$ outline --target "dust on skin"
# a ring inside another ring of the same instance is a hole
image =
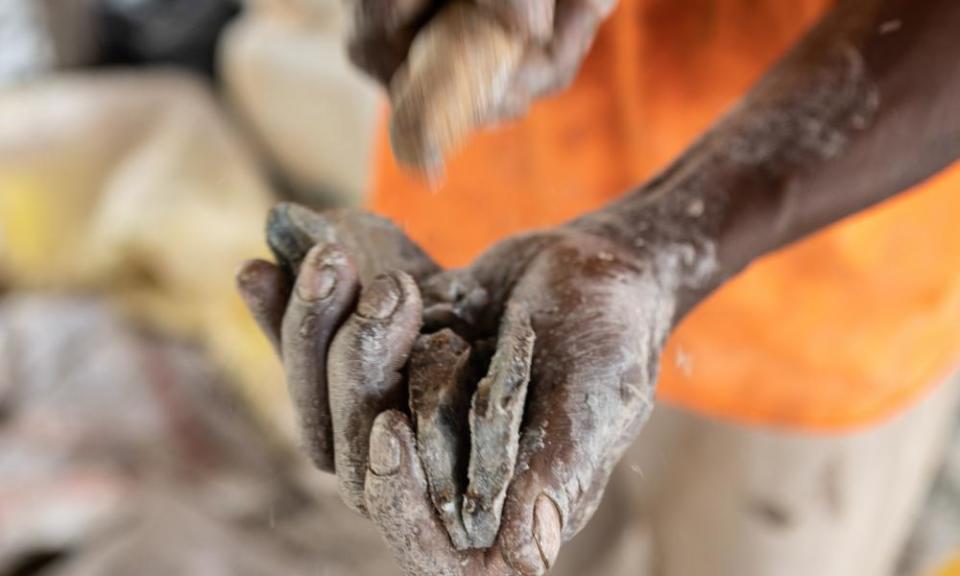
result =
[[[471,398],[476,383],[470,381],[469,367],[471,346],[450,329],[444,329],[438,332],[419,336],[411,353],[409,364],[409,401],[418,449],[430,490],[431,499],[447,530],[455,547],[460,550],[469,548],[470,543],[461,514],[464,486],[470,449],[467,425]]]
[[[852,210],[848,205],[811,215],[807,196],[831,191],[810,188],[805,182],[818,166],[832,167],[883,114],[883,99],[862,46],[871,36],[872,17],[845,21],[849,14],[837,13],[756,87],[751,95],[659,177],[618,203],[553,230],[523,235],[501,242],[466,270],[429,273],[417,277],[431,305],[467,322],[455,329],[470,344],[496,333],[510,304],[520,304],[528,311],[535,340],[522,432],[497,540],[490,550],[461,552],[451,547],[447,529],[431,501],[413,430],[402,413],[388,412],[379,418],[371,436],[370,471],[366,485],[367,501],[375,504],[370,513],[410,574],[538,574],[550,567],[561,541],[574,536],[595,511],[611,469],[638,432],[651,409],[659,352],[670,329],[696,302],[756,257]],[[431,284],[480,286],[484,297],[464,303],[464,290],[434,290]]]
[[[500,519],[507,488],[513,476],[519,447],[518,442],[529,382],[535,337],[528,313],[522,305],[515,304],[508,307],[501,322],[497,350],[492,359],[487,376],[478,385],[469,414],[471,448],[468,474],[469,484],[463,504],[463,519],[471,547],[476,548],[488,548],[494,544],[500,525]]]

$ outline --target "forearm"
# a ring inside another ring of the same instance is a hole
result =
[[[757,84],[741,103],[659,177],[618,202],[573,224],[603,234],[637,253],[656,253],[664,280],[679,282],[686,295],[681,314],[704,295],[758,257],[841,218],[888,198],[944,168],[960,155],[960,4],[954,0],[850,0],[841,2],[805,39]]]

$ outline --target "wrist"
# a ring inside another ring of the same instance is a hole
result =
[[[677,320],[732,274],[730,263],[725,261],[725,244],[732,203],[723,186],[717,189],[707,185],[700,175],[716,171],[700,169],[699,164],[705,157],[702,150],[687,155],[665,173],[620,201],[582,217],[567,225],[576,231],[600,237],[636,263],[639,270],[653,276],[653,280],[677,302]]]
[[[759,257],[809,232],[809,199],[802,183],[839,157],[872,121],[878,106],[875,84],[871,81],[862,57],[838,39],[850,34],[850,22],[836,14],[826,20],[772,71],[724,118],[666,170],[637,191],[604,208],[574,221],[571,226],[604,236],[652,267],[660,283],[678,292],[681,304],[678,318],[725,281]]]

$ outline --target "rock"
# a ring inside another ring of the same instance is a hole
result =
[[[465,550],[469,548],[470,542],[463,524],[461,510],[466,480],[470,446],[468,423],[471,396],[474,390],[473,383],[469,379],[470,345],[448,328],[439,332],[419,336],[411,353],[408,369],[410,408],[416,430],[416,442],[434,506],[445,526],[455,548]]]
[[[221,71],[231,100],[282,178],[291,185],[301,199],[310,203],[346,205],[358,203],[368,184],[371,153],[380,99],[377,88],[347,62],[341,34],[342,19],[335,3],[303,0],[261,1],[261,9],[231,25],[221,46]]]

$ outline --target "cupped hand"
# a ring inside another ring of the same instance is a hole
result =
[[[402,371],[422,325],[422,306],[416,281],[438,271],[437,266],[391,222],[359,211],[343,210],[319,214],[295,205],[281,204],[272,211],[267,228],[268,242],[279,260],[277,265],[264,261],[250,261],[238,272],[238,289],[261,327],[280,353],[306,452],[320,470],[337,473],[342,498],[355,510],[365,514],[363,489],[370,429],[377,414],[407,405]]]
[[[457,292],[437,287],[477,283],[487,295],[460,312],[471,319],[464,340],[482,342],[486,335],[497,334],[497,351],[470,407],[468,448],[455,468],[468,471],[455,487],[459,492],[438,502],[436,486],[450,484],[424,454],[436,451],[423,434],[415,401],[412,421],[397,411],[380,416],[371,439],[371,460],[365,488],[367,509],[409,574],[543,574],[552,567],[562,542],[576,534],[594,513],[612,470],[651,411],[660,351],[674,319],[677,303],[672,286],[659,280],[665,263],[652,257],[643,260],[596,235],[569,228],[514,238],[495,247],[468,269],[441,273],[424,282],[424,291],[433,295],[433,307],[442,306],[436,295]],[[505,433],[519,406],[509,392],[516,391],[523,422],[517,434]],[[411,395],[420,387],[411,371]],[[432,338],[447,341],[453,338],[438,331]],[[458,541],[465,532],[468,547]],[[481,545],[483,550],[457,550]]]
[[[567,228],[513,238],[498,245],[465,270],[442,271],[391,223],[356,211],[318,215],[295,206],[281,206],[272,214],[269,237],[282,265],[252,262],[242,270],[238,281],[249,306],[281,351],[307,450],[320,469],[337,473],[345,502],[374,521],[408,574],[543,574],[552,566],[562,542],[577,533],[595,511],[613,467],[650,412],[660,349],[672,323],[676,306],[672,288],[658,280],[656,259],[641,259],[593,233]]]

